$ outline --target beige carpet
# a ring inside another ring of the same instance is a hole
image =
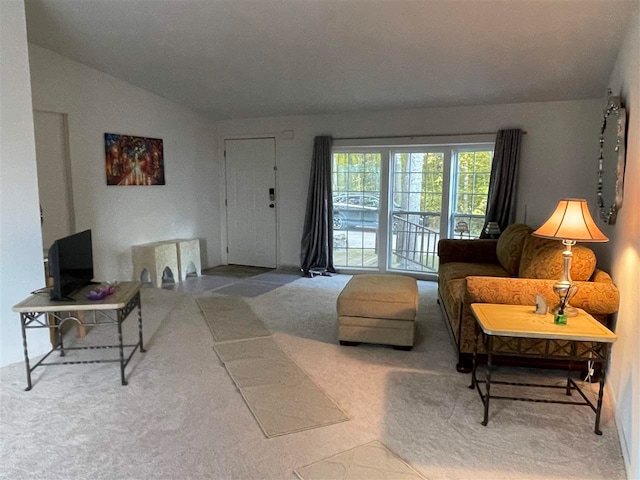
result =
[[[215,349],[266,436],[273,437],[333,424],[348,420],[348,416],[281,350],[272,338],[262,338],[215,345]]]
[[[190,479],[278,480],[295,478],[294,470],[378,439],[430,480],[590,480],[626,478],[609,395],[605,395],[601,437],[593,434],[594,413],[586,407],[503,401],[492,402],[490,423],[482,427],[482,405],[476,391],[468,389],[469,376],[455,372],[456,357],[436,300],[436,284],[419,281],[420,299],[415,349],[407,353],[376,345],[341,347],[336,342],[335,304],[338,294],[351,277],[338,275],[331,277],[302,278],[245,300],[272,333],[276,345],[351,416],[349,421],[267,439],[214,350],[214,341],[197,303],[190,294],[150,288],[142,290],[143,317],[146,353],[134,355],[127,369],[128,386],[121,386],[117,363],[41,367],[34,372],[34,389],[25,393],[25,371],[22,362],[0,369],[0,479],[15,480],[151,480]],[[96,336],[96,344],[117,342],[117,333],[112,326],[91,329],[85,339],[77,340],[73,328],[64,342],[69,346],[88,343]],[[177,284],[186,291],[201,292],[223,284],[229,277],[198,277]],[[522,382],[564,381],[552,372],[518,370],[515,377]],[[126,344],[138,337],[135,316],[123,324]],[[273,271],[272,280],[288,278]],[[17,315],[2,320],[20,322]],[[508,373],[501,367],[494,378]]]
[[[377,441],[369,443],[338,454],[307,466],[298,469],[294,472],[303,480],[425,480],[421,475],[384,445]]]
[[[199,297],[196,300],[202,312],[216,342],[220,342],[260,337],[271,336],[271,332],[266,328],[264,324],[253,312],[248,304],[240,297],[228,295],[215,295],[208,297]]]

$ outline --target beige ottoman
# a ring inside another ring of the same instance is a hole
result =
[[[338,324],[338,338],[341,345],[356,345],[360,342],[393,345],[395,349],[410,350],[414,343],[415,323],[418,306],[418,292],[416,279],[397,275],[383,275],[367,274],[353,276],[339,295],[337,302]]]

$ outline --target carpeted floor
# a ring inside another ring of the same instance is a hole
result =
[[[603,437],[593,434],[593,413],[585,407],[493,401],[489,426],[481,426],[482,407],[476,392],[468,389],[469,376],[455,372],[455,354],[437,304],[435,283],[419,282],[421,296],[416,349],[407,353],[380,346],[339,347],[335,339],[335,300],[349,276],[299,278],[287,273],[271,272],[246,278],[200,277],[177,284],[173,290],[143,289],[143,312],[147,354],[135,354],[128,369],[129,386],[120,387],[117,364],[46,367],[36,370],[34,390],[25,393],[24,365],[16,364],[0,369],[0,478],[15,479],[167,479],[171,478],[268,479],[294,479],[294,470],[375,440],[383,443],[428,479],[552,479],[625,478],[616,429],[608,403],[602,418]],[[267,440],[214,351],[212,335],[192,295],[213,296],[222,294],[240,296],[273,334],[277,344],[351,417],[348,421]],[[550,372],[501,372],[525,381],[553,380],[558,377]],[[84,341],[102,341],[109,332],[93,329]],[[136,322],[126,321],[125,337],[135,335]]]

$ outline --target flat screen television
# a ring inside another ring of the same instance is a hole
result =
[[[91,230],[87,230],[55,241],[48,253],[48,260],[49,276],[54,280],[50,296],[51,300],[69,300],[72,293],[86,285],[91,283],[94,274],[93,267],[92,244]]]

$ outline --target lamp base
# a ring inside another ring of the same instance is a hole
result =
[[[564,314],[568,317],[573,317],[578,316],[578,311],[576,308],[569,305],[566,305],[564,309]],[[559,313],[561,305],[560,303],[550,308],[549,311],[550,313],[555,314]]]

